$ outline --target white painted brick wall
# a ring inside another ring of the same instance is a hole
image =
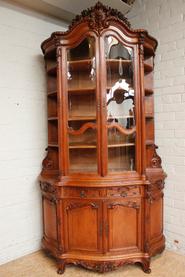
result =
[[[128,15],[133,28],[144,28],[148,30],[150,34],[157,38],[159,45],[157,49],[155,61],[155,74],[154,78],[155,96],[155,118],[156,142],[159,146],[159,153],[163,161],[163,166],[168,175],[165,187],[165,232],[168,248],[179,252],[185,254],[185,0],[136,0],[133,8]]]
[[[64,30],[67,26],[63,23],[37,14],[12,5],[7,1],[0,1],[0,101],[0,199],[0,264],[40,249],[40,244],[42,233],[41,200],[37,177],[41,169],[41,162],[45,154],[45,149],[47,142],[46,103],[46,83],[43,58],[40,47],[41,42],[49,36],[53,31]]]

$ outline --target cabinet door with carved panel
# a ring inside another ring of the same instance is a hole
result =
[[[65,244],[66,250],[71,251],[81,251],[100,252],[102,249],[102,205],[100,201],[88,200],[65,200],[64,203],[65,237]]]
[[[106,245],[107,249],[106,250],[110,252],[122,252],[126,251],[128,253],[129,250],[137,252],[141,247],[141,208],[139,199],[129,200],[127,197],[127,200],[116,199],[108,202],[104,204],[104,210],[106,214],[105,227]]]

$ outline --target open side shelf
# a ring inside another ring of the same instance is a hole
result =
[[[148,64],[144,63],[144,70],[145,74],[148,74],[153,71],[153,66],[152,66]]]
[[[57,91],[51,91],[47,93],[48,97],[57,97]]]

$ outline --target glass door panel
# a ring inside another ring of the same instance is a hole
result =
[[[67,63],[68,97],[68,131],[69,153],[69,173],[83,173],[90,172],[94,173],[97,172],[97,126],[96,103],[96,69],[95,46],[95,39],[92,37],[88,37],[82,41],[79,45],[74,48],[67,51]]]
[[[113,36],[107,36],[105,39],[105,52],[107,76],[106,102],[107,112],[107,121],[108,143],[108,172],[125,171],[131,171],[135,170],[135,138],[136,134],[135,121],[135,111],[134,84],[133,71],[134,67],[133,62],[133,52],[132,48],[126,47]]]

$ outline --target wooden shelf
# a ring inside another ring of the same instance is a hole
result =
[[[92,88],[91,87],[87,88],[72,88],[68,89],[68,93],[73,94],[88,94],[95,93],[96,92],[96,88]]]
[[[47,70],[47,74],[51,76],[56,76],[57,74],[57,66],[55,66],[57,65],[53,66]]]
[[[46,49],[48,50],[46,51],[44,56],[46,60],[47,59],[52,59],[56,60],[56,47],[54,46],[53,48],[53,46],[48,49],[50,50]]]
[[[82,145],[69,145],[69,149],[87,149],[92,148],[90,149],[97,148],[96,145],[93,145],[86,144]],[[128,147],[135,146],[135,144],[133,143],[113,143],[115,144],[110,144],[109,143],[108,148],[115,148],[124,147]]]
[[[96,120],[96,116],[72,116],[74,117],[69,117],[68,121],[85,121],[92,120]]]
[[[153,56],[154,56],[154,50],[152,46],[148,45],[144,45],[144,59],[147,59]]]
[[[57,142],[50,142],[52,143],[48,143],[48,147],[58,147],[59,146]]]
[[[134,116],[126,115],[121,115],[123,116],[119,115],[117,116],[115,115],[113,116],[109,116],[107,117],[108,121],[110,119],[121,119],[134,118]]]
[[[50,91],[52,92],[49,92],[46,94],[50,97],[56,97],[57,95],[57,91]]]
[[[152,114],[145,114],[145,118],[148,119],[153,119],[154,117],[154,115]]]
[[[146,146],[150,146],[154,145],[154,141],[152,140],[146,140],[145,144],[146,142]]]
[[[96,145],[87,145],[89,144],[85,145],[86,144],[82,145],[69,145],[69,149],[91,149],[89,148],[93,149],[97,148]]]
[[[120,62],[122,65],[122,67],[126,68],[127,67],[132,64],[132,61],[131,60],[127,60],[111,59],[106,59],[107,66],[110,66],[111,69],[116,70],[114,69],[118,70]]]
[[[135,146],[135,143],[112,143],[114,144],[109,144],[108,147],[109,148],[125,147]]]
[[[48,121],[57,121],[58,119],[58,117],[48,117]]]
[[[153,71],[153,66],[152,66],[148,64],[144,63],[144,70],[145,74],[148,74]]]
[[[153,94],[153,90],[151,89],[146,89],[145,87],[145,94],[146,96],[149,95]]]
[[[91,68],[93,61],[92,59],[84,59],[80,60],[68,61],[69,66],[69,70],[73,71],[77,71],[75,70],[80,71],[89,70]]]

